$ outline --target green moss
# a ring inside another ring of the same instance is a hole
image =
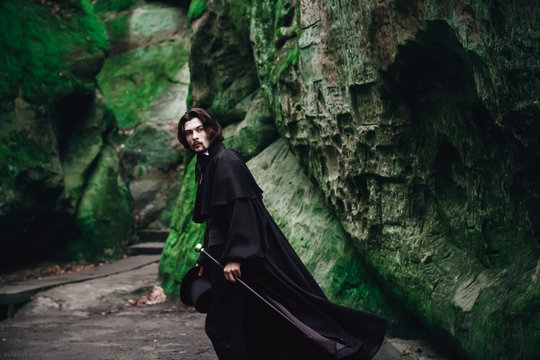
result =
[[[169,146],[175,137],[166,130],[147,124],[143,124],[137,127],[133,133],[125,142],[125,146],[122,152],[122,161],[125,166],[130,165],[139,169],[139,173],[142,173],[144,168],[156,167],[165,172],[174,167],[181,162],[183,153],[180,149]]]
[[[278,0],[276,3],[274,11],[274,20],[273,24],[274,32],[279,28],[278,23],[282,13],[283,7],[283,5],[282,0]]]
[[[189,7],[187,15],[188,19],[190,22],[198,18],[204,13],[207,8],[207,1],[205,0],[192,0]]]
[[[249,27],[249,23],[251,6],[251,1],[241,0],[225,0],[224,3],[226,6],[226,13],[230,18],[232,22],[241,32],[248,31]]]
[[[287,68],[295,66],[298,62],[299,54],[299,48],[298,44],[295,44],[295,45],[292,49],[288,51],[285,60],[281,65],[277,73],[277,78],[279,79],[283,73]]]
[[[48,157],[44,152],[44,148],[29,139],[27,133],[23,131],[14,131],[3,137],[0,143],[0,163],[3,164],[0,168],[0,186],[10,188],[15,184],[15,177],[21,170],[32,164],[38,164],[42,162],[48,161]]]
[[[87,182],[83,196],[80,200],[76,215],[76,226],[80,232],[80,236],[68,244],[62,256],[67,259],[71,259],[91,261],[99,261],[109,258],[117,258],[125,254],[126,247],[133,228],[133,218],[128,190],[118,179],[118,160],[114,146],[108,145],[103,148],[96,163],[96,167]]]
[[[108,48],[108,39],[104,27],[96,18],[90,3],[86,0],[70,6],[62,4],[60,11],[55,12],[51,6],[37,4],[29,1],[6,0],[0,4],[0,21],[2,28],[0,35],[0,97],[7,99],[14,98],[21,90],[25,98],[30,102],[48,102],[71,92],[73,88],[83,86],[91,79],[82,79],[74,75],[69,67],[73,54],[89,53],[94,55]]]
[[[386,300],[380,289],[375,283],[371,274],[366,271],[366,266],[362,264],[361,258],[356,250],[351,247],[342,257],[332,270],[333,278],[338,280],[331,283],[328,291],[337,299],[340,304],[352,307],[365,309],[375,313],[382,313],[389,314],[393,312],[391,308],[387,306]]]
[[[159,266],[159,274],[164,290],[169,297],[178,298],[179,285],[183,276],[188,269],[195,265],[198,254],[193,251],[195,244],[202,242],[205,228],[204,224],[197,224],[192,221],[192,213],[195,200],[196,188],[195,171],[196,158],[193,158],[186,168],[182,184],[183,184],[176,202],[176,206],[171,223],[171,230],[164,247]]]
[[[179,48],[173,43],[167,42],[154,45],[147,48],[137,48],[108,59],[98,77],[99,84],[108,102],[108,107],[114,112],[119,128],[128,128],[144,120],[144,114],[153,101],[172,80],[178,71],[188,60],[189,53],[185,50]]]
[[[101,49],[109,50],[108,36],[105,28],[96,15],[95,15],[93,7],[89,0],[81,0],[80,4],[84,14],[79,20],[82,26],[85,30],[83,35],[77,39],[83,46],[88,41],[90,44],[91,51],[95,53]],[[83,40],[82,36],[87,40]]]

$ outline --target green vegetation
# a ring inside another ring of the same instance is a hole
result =
[[[192,222],[192,212],[195,200],[196,189],[195,170],[196,158],[193,158],[186,168],[182,183],[183,185],[177,200],[176,206],[171,223],[171,229],[160,260],[159,269],[159,274],[164,290],[168,297],[177,298],[179,294],[179,288],[181,280],[186,271],[194,265],[199,255],[192,250],[196,244],[203,241],[203,237],[205,225]]]
[[[188,60],[189,52],[167,42],[154,45],[147,48],[137,48],[108,59],[98,76],[98,82],[107,100],[107,104],[114,114],[119,128],[129,128],[144,120],[145,112],[160,93],[171,81],[179,70]]]
[[[0,97],[4,99],[12,99],[18,95],[20,90],[29,102],[37,103],[50,101],[72,92],[74,88],[90,88],[93,79],[83,79],[74,75],[70,67],[70,62],[79,60],[77,55],[87,52],[99,57],[103,55],[103,51],[108,49],[108,39],[104,26],[97,20],[89,0],[81,0],[77,5],[59,5],[59,11],[51,6],[41,5],[28,1],[7,0],[0,3],[0,21],[2,28],[0,35],[1,70],[0,81]],[[73,15],[75,6],[79,7]],[[66,21],[67,16],[70,20]]]
[[[30,140],[24,131],[14,131],[3,136],[0,145],[0,163],[3,164],[0,168],[0,186],[7,188],[12,187],[15,183],[15,178],[18,173],[29,165],[47,161],[48,157],[45,153],[43,147]]]
[[[83,32],[76,38],[82,47],[89,41],[91,52],[95,53],[101,49],[109,50],[108,36],[105,28],[96,15],[95,15],[93,6],[89,0],[80,0],[81,8],[85,14],[84,16],[80,17],[79,21],[84,32]],[[82,34],[84,34],[84,40]]]
[[[125,146],[122,152],[122,161],[125,167],[133,167],[133,171],[137,170],[144,174],[144,169],[149,168],[157,168],[165,172],[173,168],[181,162],[182,156],[181,157],[182,150],[175,148],[170,145],[176,138],[171,133],[152,124],[142,124],[136,128],[131,136],[129,136],[125,142]],[[129,180],[132,176],[129,174],[125,174]]]
[[[76,216],[76,224],[80,231],[80,237],[70,241],[63,255],[69,259],[93,261],[120,257],[124,254],[133,228],[133,216],[127,188],[118,182],[118,160],[114,146],[107,145],[102,150],[94,170],[89,178],[83,195],[79,203]]]
[[[207,7],[207,1],[205,0],[192,0],[189,7],[187,15],[188,19],[190,22],[198,18],[206,11]]]
[[[249,23],[251,7],[251,1],[247,0],[223,0],[226,7],[226,12],[232,21],[236,28],[242,32],[249,32]]]
[[[299,56],[299,47],[297,43],[295,43],[294,47],[288,51],[284,61],[280,66],[278,71],[277,74],[277,78],[279,79],[287,68],[297,65]]]

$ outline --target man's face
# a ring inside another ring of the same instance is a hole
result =
[[[205,130],[203,124],[199,118],[194,118],[187,121],[184,125],[184,133],[188,144],[191,149],[192,150],[197,153],[202,153],[206,151],[210,145],[210,141],[208,135]]]

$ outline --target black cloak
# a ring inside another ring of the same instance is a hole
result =
[[[262,192],[245,164],[236,153],[226,149],[222,143],[210,146],[209,155],[199,154],[196,169],[198,187],[193,218],[195,222],[207,222],[205,237],[205,248],[216,256],[224,264],[232,260],[242,263],[242,279],[283,312],[298,327],[296,328],[258,304],[257,313],[249,316],[252,324],[246,326],[264,327],[264,339],[255,339],[259,348],[270,338],[282,345],[286,353],[295,353],[306,359],[371,359],[378,350],[384,338],[386,321],[382,318],[335,304],[329,301],[266,209],[262,201]],[[203,253],[198,262],[204,266],[212,266]]]

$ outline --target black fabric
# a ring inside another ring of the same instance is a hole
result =
[[[231,261],[242,263],[242,279],[287,315],[287,322],[237,285],[230,283],[223,284],[223,273],[201,255],[198,263],[212,270],[213,284],[217,284],[208,315],[207,332],[213,343],[220,360],[229,359],[245,359],[248,352],[250,359],[311,359],[315,360],[346,359],[372,359],[384,339],[386,321],[382,318],[330,303],[262,203],[262,192],[255,182],[250,172],[237,156],[220,145],[218,149],[214,149],[207,158],[199,155],[198,169],[200,170],[196,209],[199,218],[211,218],[207,232],[219,232],[223,240],[221,245],[207,247],[208,252],[225,264]],[[227,355],[222,355],[225,349],[237,349]],[[225,336],[223,331],[234,332]],[[210,191],[212,195],[206,196],[205,191]],[[219,179],[223,173],[226,179]],[[248,189],[240,189],[245,184]]]
[[[204,222],[210,214],[215,213],[215,207],[231,203],[233,199],[244,198],[262,198],[263,191],[259,188],[247,167],[237,154],[226,149],[222,143],[213,144],[209,149],[209,155],[201,154],[197,154],[196,179],[199,184],[197,192],[193,217],[193,221],[200,223]]]

